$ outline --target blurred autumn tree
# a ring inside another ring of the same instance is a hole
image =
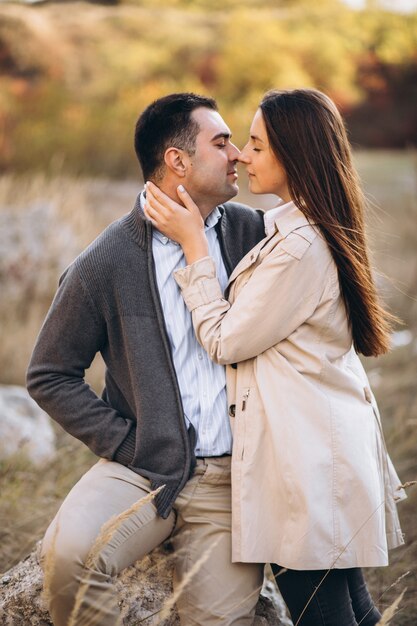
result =
[[[3,4],[0,8],[0,169],[4,171],[48,170],[60,167],[73,173],[125,177],[138,173],[132,146],[133,127],[138,114],[150,101],[168,92],[187,90],[214,95],[239,144],[245,140],[250,120],[262,94],[268,89],[312,86],[323,90],[334,98],[347,118],[354,144],[371,147],[403,147],[417,143],[417,14],[404,15],[370,8],[354,12],[339,0],[264,0],[261,4],[254,0],[132,0],[128,2],[98,3],[46,3],[39,5]]]

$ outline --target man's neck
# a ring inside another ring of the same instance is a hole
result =
[[[197,205],[200,211],[200,214],[205,222],[206,219],[215,208],[217,205],[215,201],[209,202],[205,199],[198,199],[192,198]],[[160,189],[172,199],[178,203],[183,204],[178,196],[176,189],[177,189],[177,185],[168,183],[164,181],[159,182],[161,183],[156,183]]]

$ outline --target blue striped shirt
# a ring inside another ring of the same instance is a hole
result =
[[[224,367],[211,361],[204,349],[199,345],[194,332],[191,315],[186,307],[179,288],[173,277],[174,271],[187,266],[181,246],[154,228],[153,233],[153,256],[155,264],[157,282],[173,359],[181,395],[186,420],[194,426],[197,436],[195,452],[197,456],[217,456],[227,453],[231,454],[232,437],[227,409],[225,371]],[[220,285],[224,291],[228,281],[227,273],[223,261],[215,227],[220,217],[220,211],[216,208],[205,220],[205,230],[208,242],[210,256],[215,260]],[[143,209],[144,199],[142,194],[140,203]]]

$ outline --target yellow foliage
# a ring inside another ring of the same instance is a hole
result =
[[[194,91],[215,96],[238,142],[245,140],[250,120],[264,92],[271,88],[316,87],[325,91],[344,107],[351,107],[367,97],[367,89],[381,80],[377,74],[369,75],[365,87],[358,82],[358,69],[372,57],[383,63],[399,65],[417,64],[417,17],[371,10],[356,12],[337,0],[264,0],[261,4],[254,0],[140,0],[112,7],[77,3],[61,5],[48,4],[37,7],[10,5],[0,6],[0,88],[0,168],[24,170],[36,167],[45,169],[56,154],[63,155],[66,166],[77,173],[87,170],[91,174],[129,175],[137,170],[131,153],[132,131],[137,116],[150,101],[172,91]]]

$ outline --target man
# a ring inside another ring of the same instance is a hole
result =
[[[130,213],[109,226],[67,269],[41,331],[28,370],[28,389],[33,398],[70,433],[85,443],[102,459],[74,486],[48,530],[43,543],[43,561],[47,570],[51,615],[55,626],[66,626],[75,610],[74,625],[114,626],[120,617],[112,577],[170,537],[176,551],[176,586],[204,553],[205,561],[191,579],[177,604],[182,625],[251,625],[262,577],[262,565],[231,563],[230,457],[231,439],[223,367],[213,364],[195,339],[190,318],[171,273],[185,264],[180,246],[161,235],[143,215],[143,192]],[[221,205],[238,193],[236,163],[239,151],[231,142],[231,132],[217,111],[215,100],[187,93],[170,95],[149,105],[136,124],[135,147],[145,180],[150,179],[175,198],[177,185],[183,183],[201,208],[210,245],[224,287],[235,264],[264,235],[262,215],[236,204]],[[105,389],[100,399],[84,381],[84,374],[98,351],[106,363]],[[112,517],[127,511],[99,548],[93,547],[102,526]],[[153,501],[140,505],[142,498],[160,487]]]

